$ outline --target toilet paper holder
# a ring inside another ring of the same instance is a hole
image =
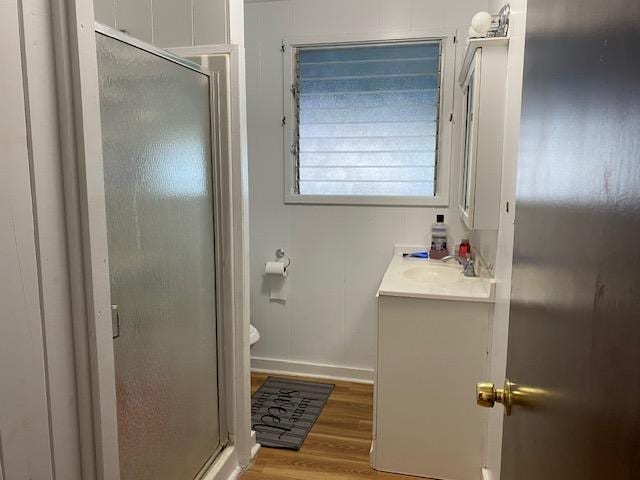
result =
[[[290,257],[286,255],[284,249],[280,248],[276,250],[275,255],[278,260],[280,260],[283,258],[285,258],[287,262],[286,262],[284,267],[286,272],[286,269],[290,266],[291,262],[291,261]]]

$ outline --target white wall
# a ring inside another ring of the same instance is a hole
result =
[[[273,359],[288,362],[280,365],[300,372],[304,363],[338,366],[346,369],[325,372],[366,377],[374,366],[375,348],[376,303],[375,294],[395,243],[425,244],[430,238],[429,229],[437,213],[445,213],[454,241],[459,241],[464,231],[454,208],[283,205],[283,134],[280,122],[283,114],[283,88],[281,43],[283,37],[292,34],[320,34],[383,31],[422,31],[435,28],[459,28],[457,64],[461,62],[467,29],[474,13],[488,8],[488,0],[459,0],[448,2],[429,0],[286,0],[248,3],[245,10],[245,38],[247,53],[247,91],[249,131],[252,321],[262,334],[262,339],[252,350],[253,365],[259,367],[274,366]],[[274,250],[283,247],[293,260],[288,280],[291,293],[286,303],[271,302],[263,274],[264,262],[274,258]],[[459,160],[453,157],[450,206],[457,202]],[[456,98],[456,118],[460,117],[459,98]],[[459,137],[459,123],[454,130],[454,140]]]
[[[167,0],[94,0],[95,17],[96,21],[120,30],[126,31],[129,35],[161,47],[173,47],[220,44],[228,43],[229,36],[227,20],[229,7],[226,0],[189,0],[185,1]]]
[[[492,14],[497,14],[504,4],[507,3],[505,0],[489,0],[489,8],[487,11]],[[516,10],[518,7],[518,0],[511,0],[511,5],[513,8],[515,4]]]
[[[88,469],[83,476],[79,432],[77,393],[82,387],[77,382],[71,314],[66,223],[61,168],[62,162],[71,160],[61,154],[60,130],[65,123],[58,110],[59,93],[57,73],[61,73],[55,60],[53,11],[57,3],[46,0],[24,0],[20,2],[1,2],[0,7],[0,51],[5,67],[0,74],[0,90],[14,93],[0,96],[0,141],[3,151],[0,167],[0,297],[0,394],[0,480],[16,478],[86,480],[95,478]],[[91,439],[83,445],[82,450],[91,450]],[[74,2],[67,2],[70,11]]]
[[[0,289],[0,391],[2,395],[2,406],[0,410],[0,477],[53,479],[52,450],[49,428],[44,338],[40,305],[34,219],[31,186],[28,118],[21,57],[25,52],[21,45],[20,5],[15,2],[3,2],[0,6],[0,23],[1,53],[6,66],[0,74],[0,86],[3,92],[13,92],[0,96],[0,108],[3,113],[0,123],[0,141],[3,151],[0,167],[0,271],[2,275]]]

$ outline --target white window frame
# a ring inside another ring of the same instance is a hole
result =
[[[451,165],[455,77],[456,51],[455,39],[457,30],[445,29],[418,32],[329,35],[299,36],[288,36],[283,39],[283,94],[284,186],[284,204],[333,204],[356,205],[392,205],[445,207],[449,205],[449,192]],[[441,41],[442,49],[437,153],[436,162],[435,196],[378,196],[356,195],[351,196],[298,194],[295,190],[295,156],[292,149],[295,143],[296,119],[296,103],[293,98],[292,89],[295,82],[296,50],[303,47],[390,43],[406,41],[436,41]]]

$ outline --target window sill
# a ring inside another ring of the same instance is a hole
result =
[[[284,201],[285,204],[305,204],[328,205],[395,206],[447,207],[449,204],[448,199],[444,196],[426,197],[404,196],[345,196],[323,195],[296,195],[290,194],[285,196]]]

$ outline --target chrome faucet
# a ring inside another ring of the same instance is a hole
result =
[[[469,258],[464,266],[463,274],[467,277],[476,277],[474,260]]]
[[[441,257],[441,261],[446,262],[453,259],[454,260],[455,260],[461,265],[464,267],[465,265],[465,261],[462,257],[455,255],[448,255],[442,258]]]
[[[476,277],[475,268],[475,264],[472,258],[465,258],[455,255],[449,255],[442,258],[441,261],[446,262],[453,259],[457,261],[463,268],[463,275],[466,277]]]

